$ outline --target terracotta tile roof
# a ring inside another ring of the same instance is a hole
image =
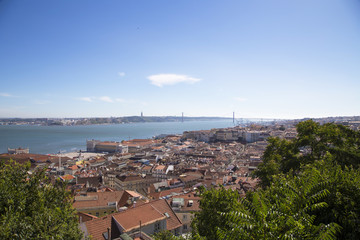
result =
[[[182,226],[182,222],[180,220],[174,212],[169,204],[167,200],[163,199],[159,200],[156,200],[149,203],[151,204],[157,209],[164,214],[167,213],[169,216],[166,221],[167,223],[167,230],[172,230]]]
[[[175,188],[166,190],[159,192],[150,193],[149,196],[153,198],[154,199],[158,199],[162,197],[164,197],[173,193],[181,193],[183,189],[183,187],[177,187],[179,188]]]
[[[200,211],[199,200],[200,202],[201,197],[193,195],[195,194],[191,192],[190,193],[179,195],[174,197],[179,198],[183,198],[184,200],[184,206],[178,211],[180,212],[187,211],[185,212]],[[192,204],[190,204],[188,203],[192,201]]]
[[[129,230],[139,227],[139,222],[141,221],[143,226],[159,220],[166,219],[167,226],[167,230],[172,230],[182,226],[182,222],[180,220],[176,215],[169,204],[166,199],[159,199],[161,200],[156,200],[146,204],[133,208],[131,208],[123,212],[117,213],[112,217],[127,231],[131,231]],[[167,213],[169,217],[164,214]]]
[[[102,177],[100,176],[90,176],[86,177],[78,177],[77,179],[77,183],[80,184],[89,184],[90,187],[97,187],[101,184],[102,180]]]
[[[65,176],[60,176],[61,179],[65,181],[69,181],[74,179],[76,178],[72,175],[63,175]]]
[[[123,182],[136,181],[142,180],[144,179],[140,176],[136,175],[130,175],[128,176],[117,176],[118,179]]]
[[[159,165],[157,166],[156,166],[155,170],[163,170],[167,167],[163,165]]]
[[[152,169],[152,166],[144,166],[142,169],[142,170],[147,171]]]
[[[165,199],[161,199],[133,208],[127,210],[123,212],[115,213],[80,224],[80,227],[85,234],[85,236],[91,235],[93,239],[104,239],[103,233],[107,232],[107,228],[111,228],[111,219],[114,218],[126,231],[130,231],[131,229],[139,227],[140,220],[144,226],[145,225],[152,222],[164,219],[166,219],[167,226],[167,230],[172,230],[182,226],[182,223],[171,208],[169,204]],[[168,217],[164,214],[166,213],[170,216]]]
[[[134,140],[126,141],[122,141],[122,144],[127,146],[134,147],[138,146],[141,147],[149,146],[155,144],[161,143],[161,140],[145,139],[132,139]]]
[[[150,139],[134,139],[132,140],[128,141],[130,142],[156,142],[154,140]]]
[[[202,178],[201,177],[200,175],[186,175],[188,176],[180,177],[180,178],[183,182],[187,182],[194,181]]]
[[[122,144],[119,142],[115,142],[103,141],[105,142],[101,142],[95,145],[100,146],[106,146],[104,145],[111,146],[117,146]]]
[[[85,237],[88,236],[92,236],[92,239],[97,240],[104,240],[103,233],[107,232],[107,228],[111,228],[111,220],[113,215],[117,213],[114,213],[100,218],[85,222],[81,224],[80,225],[81,230],[85,233]]]
[[[166,216],[164,215],[150,204],[145,204],[143,205],[138,207],[132,208],[123,212],[117,213],[117,214],[113,216],[113,219],[117,221],[122,227],[124,230],[124,232],[128,232],[132,230],[140,227],[140,221],[143,226],[153,223],[160,220],[166,219]]]
[[[125,190],[123,195],[121,197],[118,203],[118,207],[122,207],[124,206],[129,207],[133,206],[133,202],[129,202],[129,199],[132,197],[138,198],[136,201],[136,205],[139,206],[144,204],[148,202],[148,200],[142,195],[134,191]]]
[[[163,146],[155,146],[151,148],[154,150],[159,150],[165,147]]]
[[[69,167],[68,168],[68,169],[73,170],[78,170],[78,165],[73,165]]]
[[[80,223],[88,221],[99,218],[95,216],[93,216],[93,215],[82,212],[77,212],[77,214],[79,217],[79,221]]]
[[[77,209],[89,208],[94,207],[108,206],[108,202],[118,202],[121,198],[122,194],[123,195],[124,191],[114,191],[112,192],[90,192],[85,196],[75,196],[75,200],[73,204],[73,207]]]
[[[59,158],[60,157],[51,155],[35,154],[30,154],[32,153],[27,154],[23,153],[19,154],[14,154],[2,153],[4,154],[0,154],[0,158],[6,160],[12,159],[20,163],[24,163],[30,160],[31,159],[35,159],[33,160],[41,162],[45,162],[48,160],[50,160],[52,162],[58,163]],[[70,160],[70,158],[66,157],[61,157],[61,160],[64,161]]]
[[[131,196],[136,197],[142,198],[144,197],[140,194],[134,191],[128,190],[125,191],[131,195]]]

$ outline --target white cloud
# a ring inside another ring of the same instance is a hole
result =
[[[89,102],[93,102],[92,98],[88,97],[80,97],[82,98],[78,98],[78,100]]]
[[[248,100],[246,98],[236,97],[233,99],[240,102],[244,102]]]
[[[99,97],[99,100],[106,102],[112,103],[113,101],[110,97],[106,96],[101,96],[103,97]]]
[[[186,75],[170,74],[156,74],[158,75],[154,75],[148,76],[148,79],[152,82],[150,83],[156,86],[161,87],[165,85],[172,85],[183,82],[192,84],[197,82],[201,80],[201,79],[191,77]]]
[[[0,96],[3,97],[12,97],[12,95],[7,93],[0,93]]]
[[[118,74],[120,77],[124,77],[125,75],[125,73],[123,72],[118,72]]]
[[[113,99],[108,96],[103,96],[101,97],[86,97],[76,98],[79,100],[87,102],[101,101],[111,103],[116,102],[123,103],[128,101],[126,100],[121,98],[117,98]]]
[[[115,101],[117,102],[121,102],[122,103],[127,101],[125,100],[120,98],[116,98]]]

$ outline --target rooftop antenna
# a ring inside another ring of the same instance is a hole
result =
[[[233,112],[233,122],[235,125],[235,112]]]
[[[182,122],[184,122],[184,113],[182,111]]]
[[[141,110],[141,117],[143,117],[143,112]]]

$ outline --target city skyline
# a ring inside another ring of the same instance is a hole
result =
[[[187,116],[214,116],[231,118],[234,111],[237,118],[265,118],[288,119],[312,117],[347,116],[360,115],[360,80],[360,2],[355,0],[345,1],[287,1],[283,0],[263,1],[155,1],[68,1],[16,1],[2,0],[0,4],[0,118],[15,117],[29,118],[36,117],[64,118],[69,117],[117,117],[138,115],[142,112],[147,116],[181,116],[182,111]]]

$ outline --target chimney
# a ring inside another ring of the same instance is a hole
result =
[[[140,240],[142,237],[142,228],[141,219],[140,222]]]

